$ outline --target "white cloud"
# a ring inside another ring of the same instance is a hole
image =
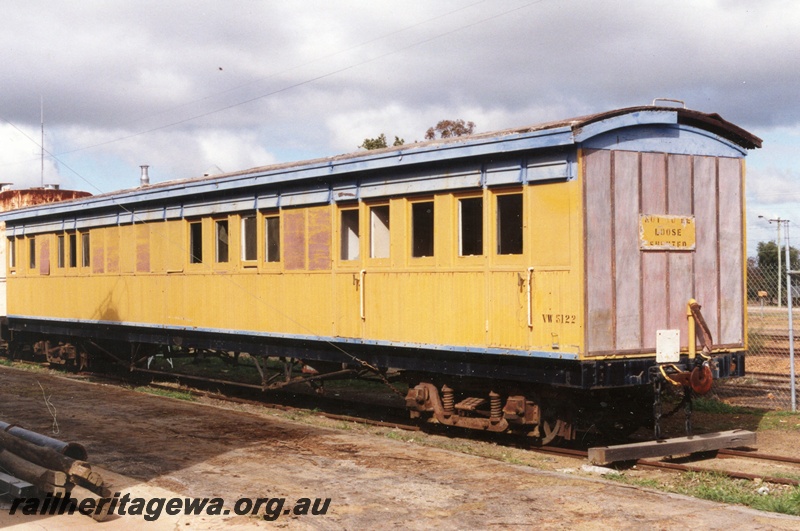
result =
[[[61,184],[62,179],[59,173],[59,169],[49,155],[42,159],[41,142],[41,128],[21,127],[19,129],[7,124],[1,124],[0,129],[0,182],[13,184],[15,188],[39,187],[43,184]],[[47,136],[44,141],[47,148],[48,141]]]
[[[793,101],[800,88],[795,60],[800,54],[800,10],[785,2],[703,1],[684,3],[662,0],[611,4],[587,0],[476,2],[410,0],[402,3],[308,0],[304,2],[128,1],[61,4],[34,0],[4,7],[4,31],[0,36],[0,81],[5,89],[0,116],[33,133],[38,127],[40,96],[44,98],[47,129],[60,152],[96,146],[66,155],[63,162],[105,191],[137,177],[139,164],[150,162],[153,175],[174,178],[200,174],[212,164],[228,170],[352,151],[366,136],[397,135],[409,142],[422,139],[425,130],[442,118],[473,120],[481,131],[524,125],[625,106],[645,104],[660,96],[683,98],[691,108],[717,113],[761,136],[764,130],[800,125],[800,107]],[[799,167],[796,154],[788,152],[772,163],[767,156],[753,156],[749,169],[790,177],[789,168]],[[28,165],[32,154],[17,149],[5,134],[0,139],[3,164]],[[70,172],[54,163],[51,169],[72,183]],[[753,189],[766,201],[767,190]],[[764,154],[775,149],[765,142]]]

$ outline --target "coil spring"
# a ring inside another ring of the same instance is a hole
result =
[[[490,419],[495,420],[499,420],[502,416],[502,407],[501,402],[500,395],[494,392],[489,392],[490,404]]]
[[[450,415],[454,412],[454,391],[446,385],[442,387],[442,403],[445,414]]]

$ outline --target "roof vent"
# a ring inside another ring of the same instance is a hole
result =
[[[671,103],[676,105],[682,105],[682,108],[686,109],[686,105],[684,100],[681,100],[669,98],[655,98],[652,103],[651,106],[656,106],[657,102],[664,102]]]
[[[149,166],[147,165],[141,165],[140,167],[141,169],[140,186],[144,187],[150,185],[150,181],[148,171]]]

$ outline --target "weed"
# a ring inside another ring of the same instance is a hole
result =
[[[134,391],[141,392],[153,395],[187,401],[195,401],[196,399],[191,393],[184,391],[179,391],[177,390],[173,391],[154,388],[146,387],[143,386],[134,388]]]
[[[764,494],[758,492],[758,485],[764,485],[745,480],[730,479],[723,474],[715,473],[702,473],[688,472],[675,476],[671,476],[669,481],[661,481],[653,479],[631,478],[625,475],[607,477],[611,479],[628,484],[681,494],[722,503],[747,506],[759,510],[792,515],[800,515],[800,487],[789,489],[774,488]]]
[[[693,403],[693,411],[716,414],[761,414],[761,411],[739,406],[735,406],[727,404],[719,400],[701,397],[694,400]]]

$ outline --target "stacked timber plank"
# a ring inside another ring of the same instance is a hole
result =
[[[38,496],[64,499],[68,496],[77,503],[86,499],[94,499],[94,506],[98,506],[97,500],[110,497],[110,491],[104,484],[103,478],[96,472],[86,460],[86,453],[82,446],[56,440],[0,421],[0,488],[5,487],[4,492],[9,492],[15,498],[32,498]],[[95,520],[102,521],[108,516],[103,510],[96,514],[90,514]],[[78,459],[64,453],[69,453],[84,458]]]

